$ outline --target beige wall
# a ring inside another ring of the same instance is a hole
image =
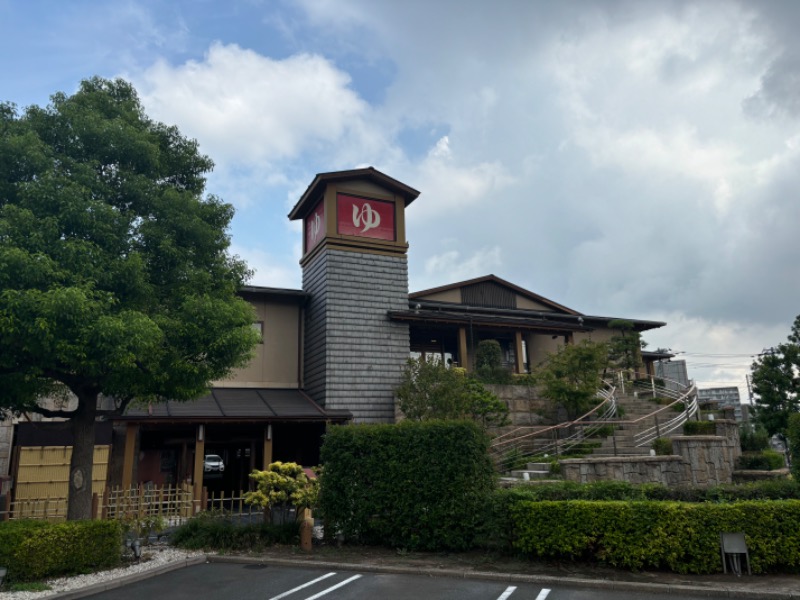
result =
[[[616,330],[608,329],[599,329],[589,332],[575,332],[574,337],[575,343],[580,343],[581,341],[588,340],[595,342],[602,343],[607,342],[618,333]]]
[[[550,334],[529,334],[525,335],[526,346],[527,345],[529,365],[532,370],[545,361],[549,354],[555,354],[559,348],[564,346],[564,336],[560,335],[554,340]]]
[[[461,292],[460,287],[456,289],[448,290],[427,295],[418,299],[430,301],[446,302],[455,303],[461,303]]]
[[[516,294],[516,304],[518,309],[532,310],[541,311],[546,311],[553,312],[552,308],[539,303],[532,300],[526,297]]]
[[[299,365],[301,308],[294,304],[259,301],[251,301],[256,311],[257,319],[263,323],[263,343],[259,344],[254,351],[254,355],[248,366],[234,371],[231,378],[213,383],[219,387],[255,387],[296,388],[300,386],[298,374]]]

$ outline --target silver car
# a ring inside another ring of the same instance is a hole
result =
[[[204,472],[223,472],[225,468],[223,460],[219,455],[210,454],[204,456]]]

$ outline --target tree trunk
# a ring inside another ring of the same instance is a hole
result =
[[[79,408],[72,420],[73,445],[70,469],[67,516],[67,520],[78,520],[91,519],[92,481],[95,435],[95,421],[97,409],[97,394],[78,394]]]

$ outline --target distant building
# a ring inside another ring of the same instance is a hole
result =
[[[735,386],[719,387],[714,388],[698,389],[698,401],[701,407],[712,410],[722,410],[732,408],[737,421],[741,423],[744,419],[743,410],[740,397],[739,388]]]
[[[655,363],[655,376],[664,380],[664,387],[671,390],[676,391],[689,386],[690,382],[688,375],[687,366],[685,360],[673,360],[660,360]]]

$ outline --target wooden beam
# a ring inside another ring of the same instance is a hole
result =
[[[273,462],[273,450],[272,429],[272,425],[268,424],[264,429],[263,438],[263,470],[267,470],[268,466]]]
[[[516,373],[521,374],[525,374],[525,358],[523,354],[523,348],[522,331],[515,331],[515,344],[516,366]]]
[[[469,371],[471,370],[471,366],[469,358],[467,342],[467,334],[466,327],[459,327],[458,332],[458,342],[459,362],[459,366]]]
[[[205,447],[205,425],[201,424],[197,426],[195,448],[193,479],[193,490],[194,500],[197,502],[201,501],[203,482]]]
[[[136,443],[139,432],[139,425],[129,423],[126,428],[123,463],[122,482],[122,488],[126,490],[131,488],[133,484],[133,476],[136,456],[135,455]]]

